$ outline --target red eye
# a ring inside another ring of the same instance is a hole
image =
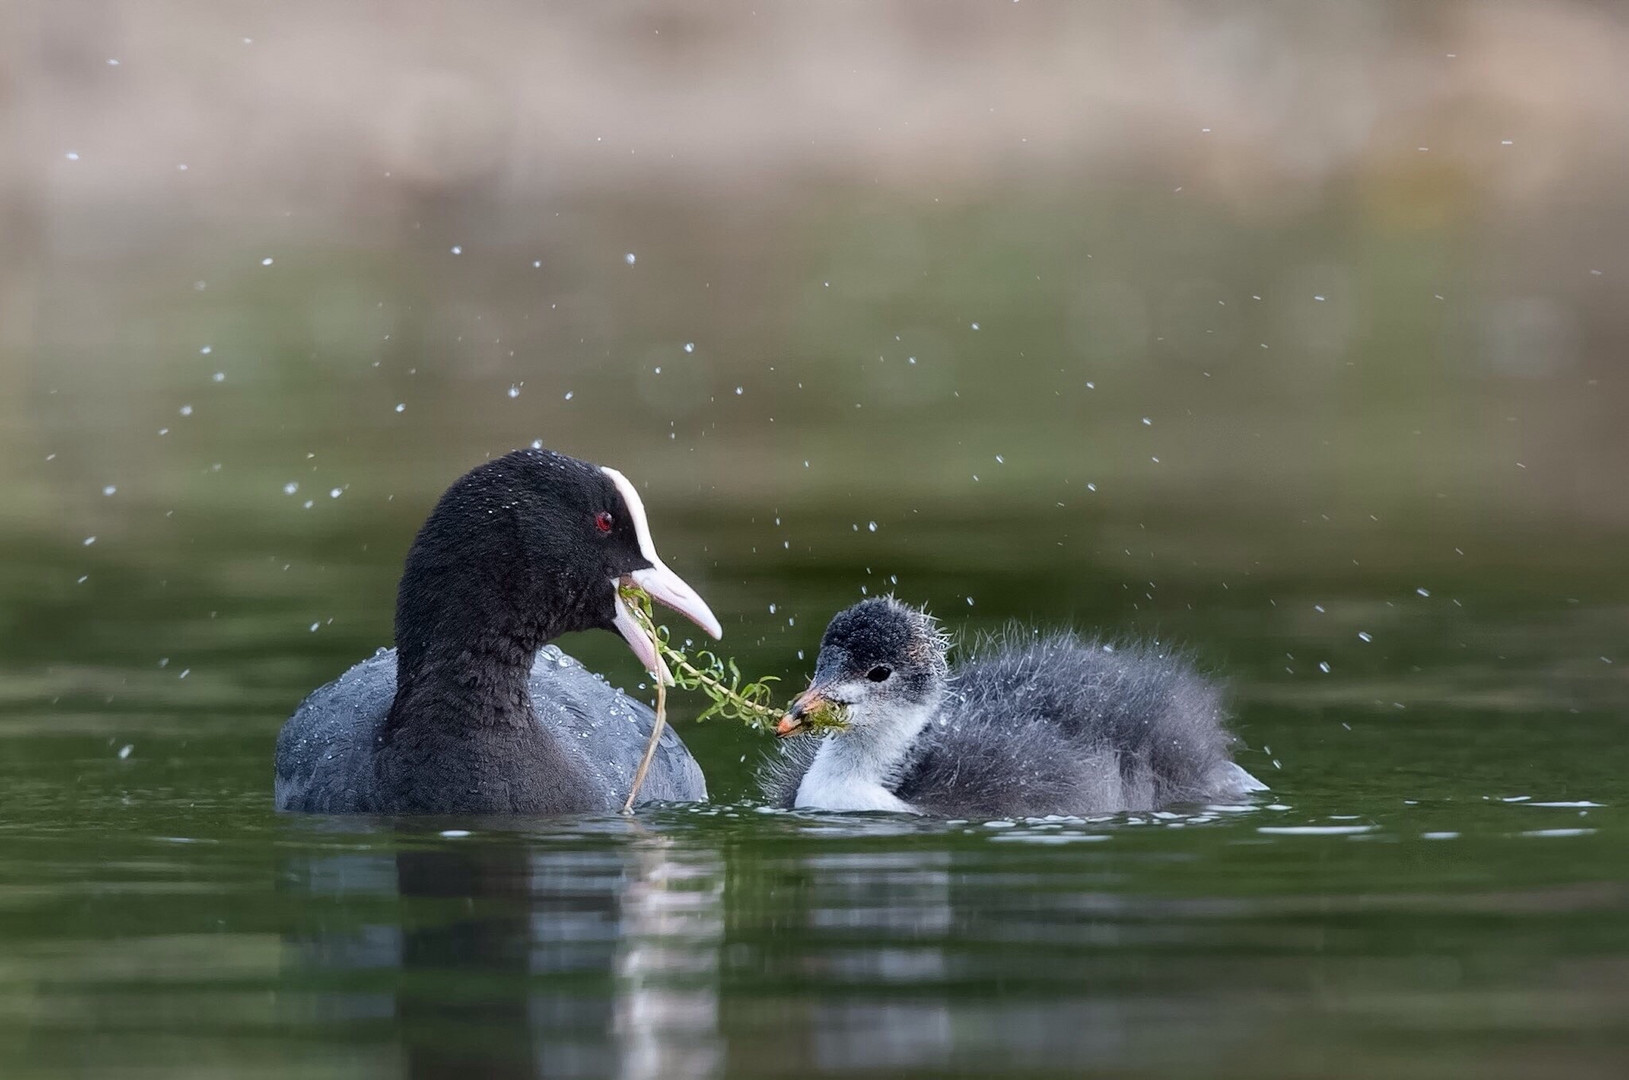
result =
[[[599,532],[603,534],[608,534],[612,531],[614,524],[613,516],[608,511],[600,511],[595,516],[595,525]]]

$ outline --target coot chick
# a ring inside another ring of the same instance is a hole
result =
[[[786,744],[761,777],[766,796],[774,805],[843,811],[882,810],[950,817],[1073,815],[1156,809],[1170,804],[1233,801],[1266,787],[1231,760],[1219,689],[1184,660],[1150,646],[1087,642],[1068,632],[1043,635],[1010,631],[952,673],[946,664],[947,640],[931,616],[889,597],[863,601],[836,615],[823,636],[814,679],[777,728],[782,736],[807,733],[809,715],[829,703],[846,707],[846,728]]]
[[[276,746],[275,802],[278,809],[326,813],[553,814],[617,810],[623,802],[655,719],[649,709],[605,683],[547,642],[568,630],[617,629],[647,669],[665,676],[661,661],[617,593],[620,582],[631,581],[717,638],[721,627],[703,600],[656,556],[640,495],[622,474],[546,450],[519,450],[470,470],[444,493],[409,550],[397,597],[394,650],[384,650],[308,696],[281,731]],[[706,798],[704,776],[671,727],[663,735],[640,801],[692,801]]]

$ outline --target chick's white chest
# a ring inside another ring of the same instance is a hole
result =
[[[886,786],[903,762],[911,744],[928,720],[931,710],[925,708],[877,718],[851,717],[853,725],[849,730],[828,735],[800,783],[795,800],[795,807],[839,811],[882,811],[916,813],[914,808],[899,798]]]

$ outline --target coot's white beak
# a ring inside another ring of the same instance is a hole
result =
[[[655,550],[641,498],[628,479],[615,469],[602,467],[604,472],[613,480],[632,517],[642,556],[652,565],[626,575],[627,579],[644,590],[655,600],[689,618],[714,639],[721,638],[721,627],[708,606],[692,588],[662,562]],[[615,625],[645,668],[664,682],[671,684],[672,678],[651,640],[644,633],[619,594],[615,601]]]

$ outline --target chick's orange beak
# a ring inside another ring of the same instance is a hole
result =
[[[796,697],[789,709],[776,726],[776,735],[783,738],[800,734],[806,731],[805,717],[827,704],[827,697],[817,688],[812,687]]]

